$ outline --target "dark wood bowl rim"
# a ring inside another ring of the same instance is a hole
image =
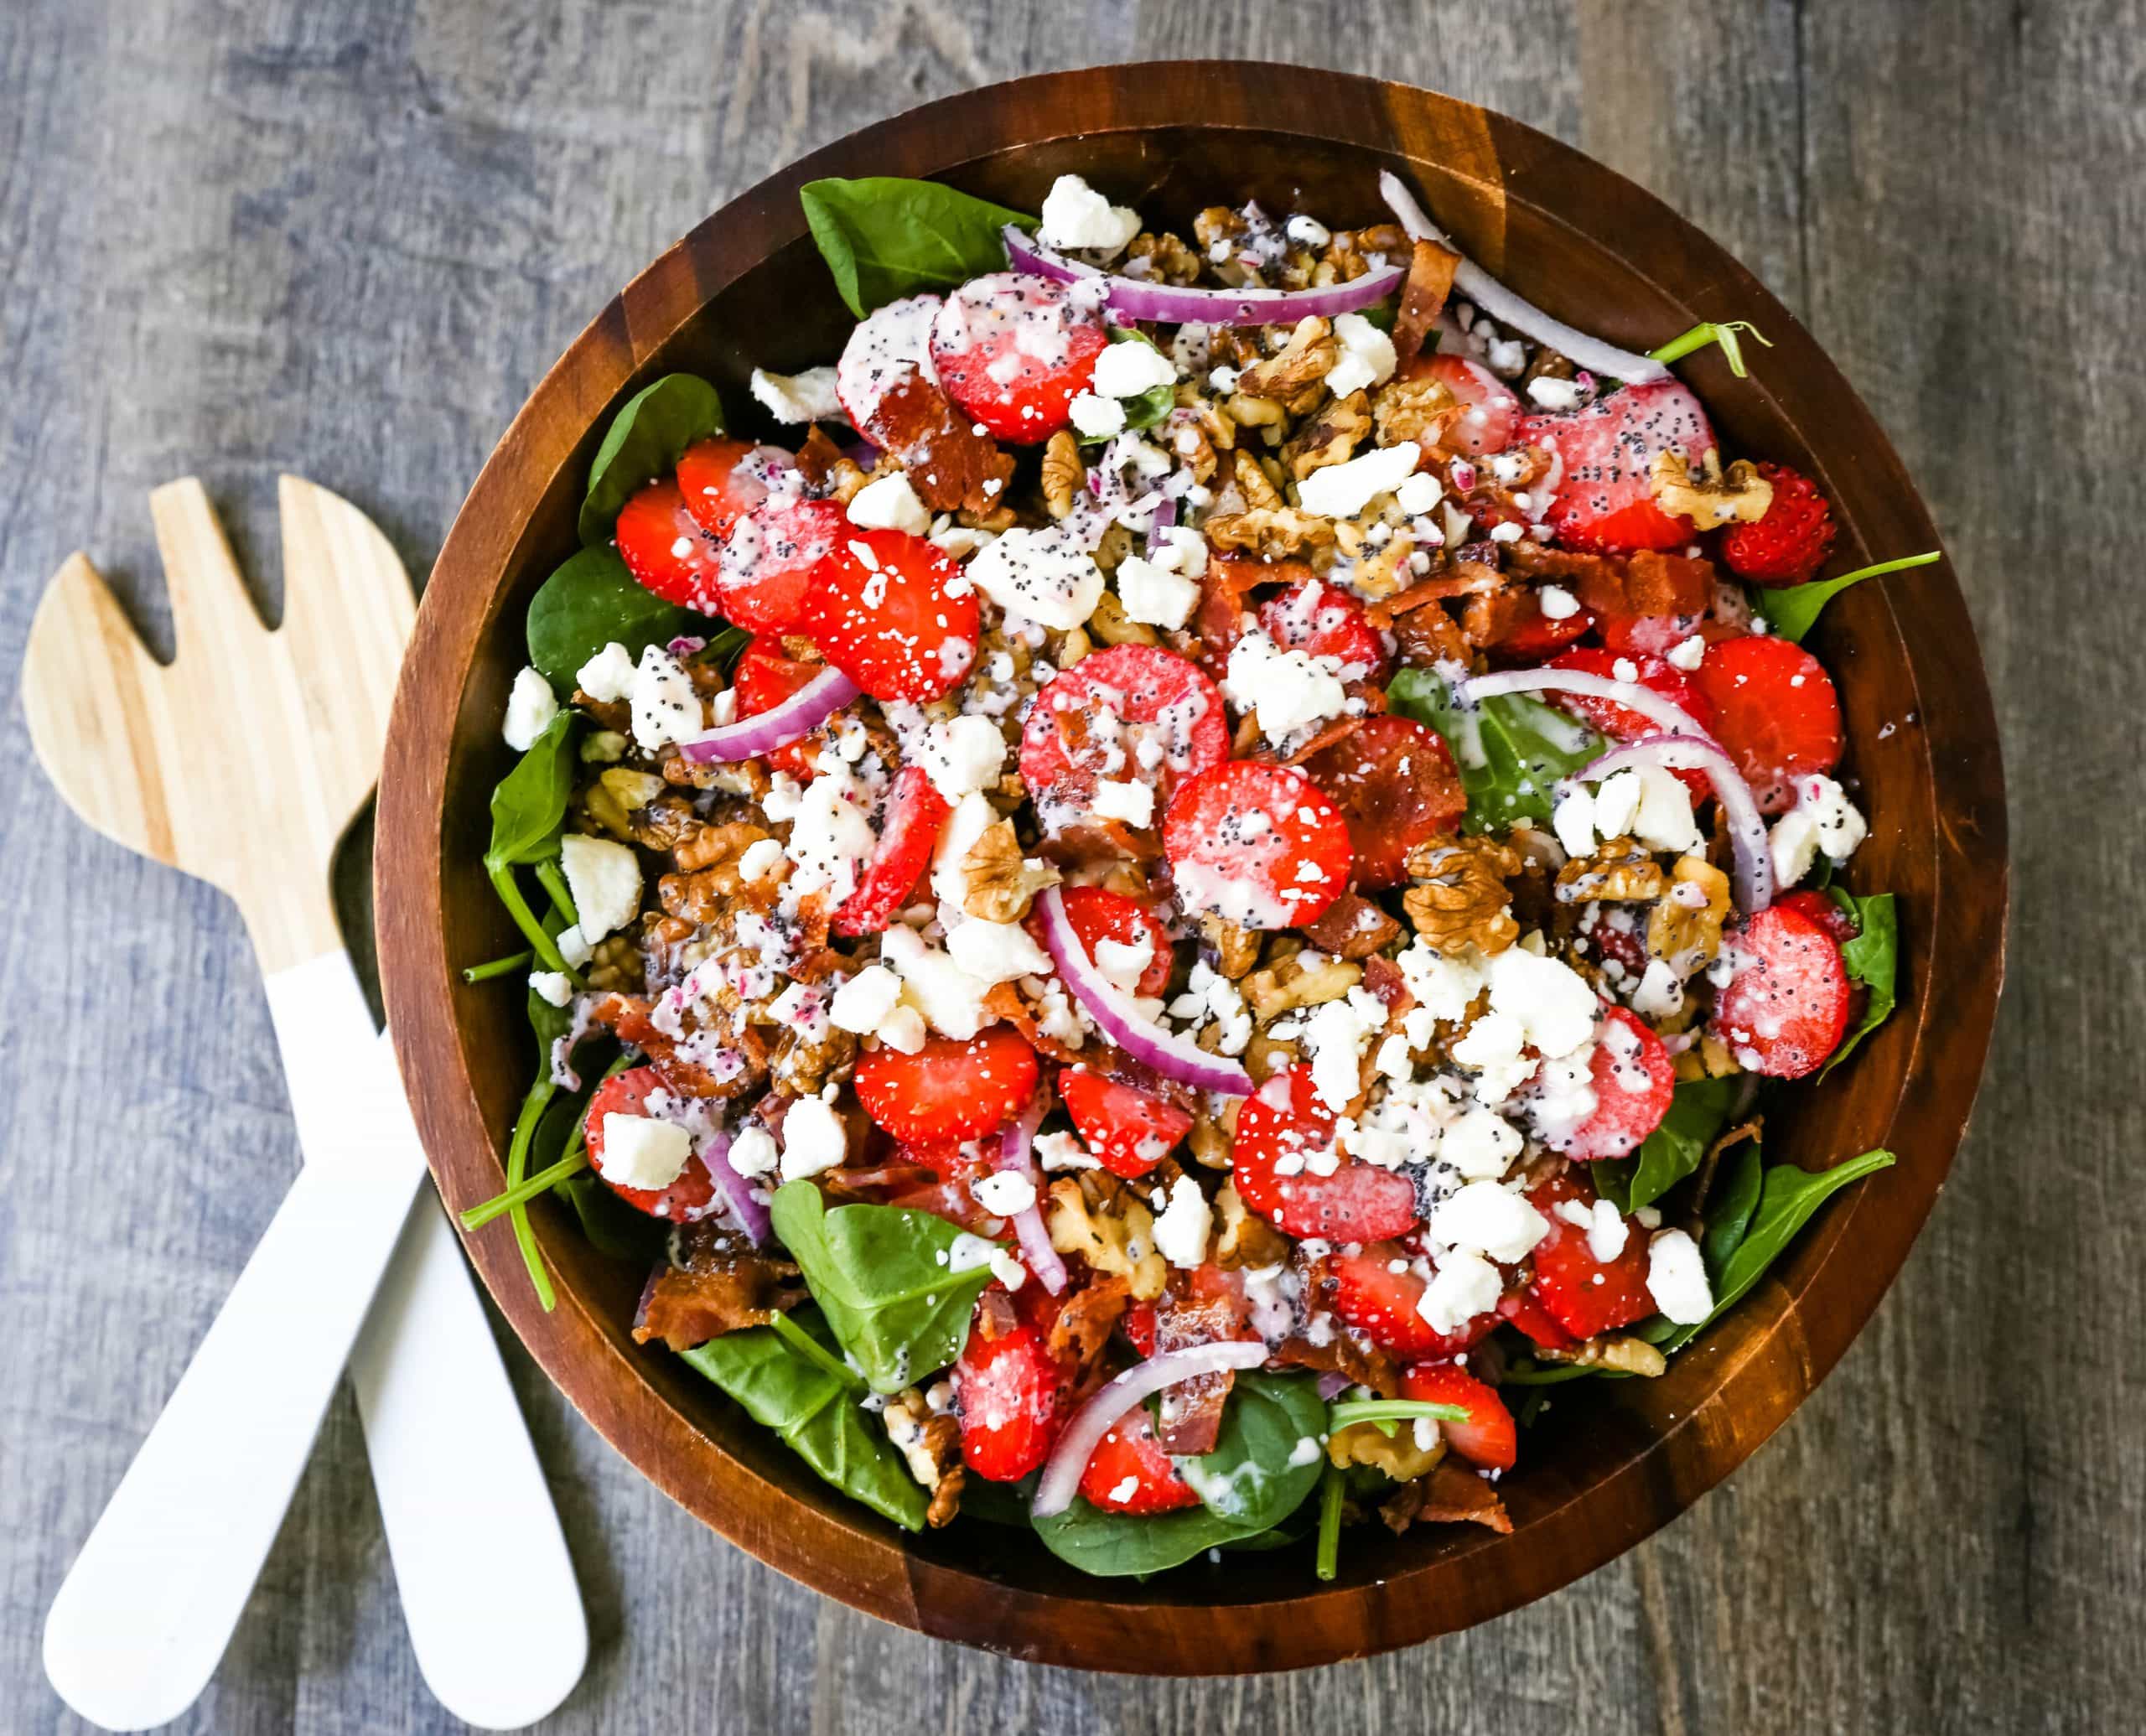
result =
[[[1993,713],[1965,605],[1947,565],[1917,575],[1911,634],[1880,587],[1865,587],[1840,604],[1902,640],[1926,730],[1931,811],[1900,818],[1929,832],[1936,863],[1929,925],[1945,938],[1957,912],[1973,913],[1975,947],[1933,947],[1911,1015],[1919,1017],[1882,1140],[1901,1153],[1880,1197],[1867,1184],[1843,1195],[1743,1305],[1745,1329],[1716,1332],[1705,1391],[1603,1478],[1555,1490],[1511,1539],[1478,1533],[1427,1546],[1425,1560],[1373,1581],[1317,1585],[1267,1602],[1207,1604],[1123,1581],[1094,1581],[1076,1598],[1013,1585],[924,1557],[868,1514],[827,1512],[769,1483],[674,1407],[564,1285],[553,1314],[539,1308],[505,1226],[465,1239],[471,1257],[513,1328],[569,1399],[636,1467],[711,1526],[786,1574],[886,1620],[1027,1659],[1101,1670],[1189,1675],[1298,1667],[1403,1645],[1495,1615],[1578,1579],[1664,1524],[1764,1442],[1835,1363],[1883,1296],[1939,1191],[1967,1121],[2001,986],[2008,877],[2003,794]],[[1490,140],[1500,175],[1560,181],[1559,215],[1527,200],[1584,246],[1616,251],[1572,215],[1605,201],[1641,218],[1663,257],[1703,262],[1682,293],[1642,275],[1693,318],[1748,316],[1775,339],[1762,371],[1770,378],[1815,380],[1828,409],[1826,448],[1856,454],[1838,474],[1817,454],[1821,480],[1838,501],[1888,500],[1904,547],[1938,547],[1936,531],[1883,432],[1798,323],[1742,267],[1669,208],[1584,155],[1509,118],[1413,88],[1337,73],[1255,63],[1177,61],[1048,74],[955,96],[889,119],[826,147],[740,196],[666,252],[599,313],[531,395],[469,491],[427,588],[395,709],[381,792],[376,892],[383,977],[402,1066],[438,1183],[450,1207],[465,1208],[502,1186],[500,1130],[487,1123],[473,1086],[441,909],[452,714],[490,639],[505,578],[526,556],[522,528],[558,464],[681,322],[745,267],[804,231],[795,189],[822,174],[949,171],[1010,147],[1167,127],[1272,127],[1419,163],[1456,129]],[[1044,115],[1096,117],[1093,125],[1036,128]]]

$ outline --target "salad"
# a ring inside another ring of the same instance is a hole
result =
[[[1356,228],[1217,205],[1177,234],[1065,175],[1033,215],[917,180],[816,181],[802,190],[811,231],[856,324],[838,354],[751,378],[755,438],[697,376],[660,377],[617,413],[593,463],[574,553],[534,596],[484,866],[526,944],[464,975],[526,983],[536,1077],[511,1133],[505,1191],[464,1220],[509,1220],[547,1308],[552,1294],[526,1208],[556,1193],[602,1250],[648,1267],[633,1336],[694,1366],[841,1490],[900,1526],[1017,1525],[1088,1573],[1143,1575],[1227,1550],[1304,1544],[1330,1578],[1348,1523],[1511,1525],[1497,1487],[1552,1385],[1651,1376],[1748,1290],[1827,1196],[1893,1160],[1877,1150],[1811,1171],[1764,1153],[1766,1093],[1836,1067],[1895,1004],[1894,899],[1841,884],[1869,826],[1839,776],[1845,738],[1833,680],[1800,640],[1840,588],[1935,554],[1825,578],[1835,529],[1824,495],[1787,465],[1729,455],[1671,361],[1717,344],[1740,376],[1747,325],[1703,325],[1641,356],[1552,320],[1461,255],[1390,174],[1387,220]]]

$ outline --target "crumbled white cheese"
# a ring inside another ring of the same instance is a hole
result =
[[[858,1034],[875,1033],[900,1001],[901,980],[884,965],[872,964],[843,981],[832,997],[829,1010],[830,1020],[836,1028]]]
[[[665,1189],[677,1179],[692,1153],[691,1137],[684,1127],[651,1117],[609,1112],[602,1118],[603,1137],[592,1156],[600,1175],[613,1184],[645,1190]]]
[[[561,840],[561,864],[583,936],[592,942],[627,925],[638,911],[642,888],[642,875],[639,860],[631,848],[615,842],[570,832]]]
[[[1519,1131],[1494,1110],[1479,1104],[1461,1114],[1444,1131],[1438,1147],[1438,1158],[1469,1180],[1495,1180],[1503,1176],[1513,1158],[1520,1154],[1524,1142]]]
[[[1182,629],[1197,605],[1200,589],[1192,580],[1136,555],[1125,557],[1116,571],[1117,594],[1127,618],[1134,622],[1175,630]]]
[[[1776,878],[1783,887],[1791,886],[1805,878],[1822,852],[1835,862],[1847,860],[1867,837],[1867,822],[1838,783],[1824,775],[1811,775],[1796,780],[1796,805],[1775,821],[1769,836]]]
[[[806,789],[794,820],[785,852],[796,868],[789,884],[799,895],[825,889],[832,902],[838,905],[856,889],[860,865],[874,853],[878,841],[861,803],[862,786],[847,771],[823,773]]]
[[[651,644],[644,649],[635,674],[630,697],[633,737],[642,749],[652,752],[666,745],[690,739],[702,732],[702,712],[698,692],[679,659],[661,645]]]
[[[1634,774],[1639,779],[1640,797],[1629,828],[1631,835],[1649,849],[1682,854],[1703,851],[1704,842],[1693,816],[1689,788],[1672,772],[1661,767],[1647,765],[1636,768]]]
[[[1562,784],[1556,791],[1552,815],[1552,831],[1568,857],[1576,858],[1591,857],[1596,847],[1597,803],[1585,785],[1575,780]]]
[[[1152,822],[1154,801],[1154,788],[1144,782],[1100,780],[1091,807],[1098,816],[1121,821],[1130,826],[1144,827]]]
[[[1606,1264],[1618,1258],[1626,1245],[1630,1234],[1629,1225],[1610,1201],[1598,1200],[1593,1203],[1587,1226],[1587,1238],[1590,1256],[1598,1264]]]
[[[960,796],[941,828],[932,860],[931,889],[939,899],[957,906],[964,901],[968,886],[962,864],[984,832],[997,822],[998,816],[987,797],[976,791]]]
[[[553,1007],[563,1008],[570,1003],[573,992],[571,980],[561,972],[537,971],[531,973],[528,978],[528,986],[534,993]]]
[[[905,473],[895,470],[867,483],[850,500],[846,511],[851,524],[867,529],[891,529],[922,537],[930,528],[931,519]]]
[[[1578,613],[1582,604],[1571,591],[1556,584],[1544,584],[1537,592],[1537,606],[1546,618],[1553,620],[1564,620]]]
[[[1106,578],[1089,552],[1055,526],[1046,531],[1019,527],[1009,530],[977,555],[964,571],[979,589],[1003,611],[1066,632],[1086,623],[1104,592]]]
[[[978,1204],[994,1215],[1008,1218],[1036,1205],[1038,1194],[1032,1179],[1018,1171],[1003,1170],[988,1174],[972,1183],[971,1191]]]
[[[815,1174],[842,1163],[848,1153],[847,1135],[842,1119],[833,1107],[817,1096],[801,1096],[792,1101],[781,1123],[780,1174],[785,1182]]]
[[[1117,399],[1138,398],[1156,387],[1174,386],[1177,371],[1169,359],[1149,344],[1136,341],[1108,343],[1096,358],[1091,375],[1092,391],[1097,395]]]
[[[1112,205],[1077,174],[1063,174],[1057,179],[1041,205],[1039,239],[1052,248],[1113,253],[1122,251],[1140,231],[1141,219],[1132,208]]]
[[[1396,959],[1411,994],[1419,1007],[1440,1023],[1459,1023],[1485,983],[1480,959],[1470,957],[1454,958],[1438,952],[1418,937]]]
[[[1333,332],[1340,345],[1340,356],[1324,382],[1337,400],[1390,379],[1397,368],[1397,353],[1392,338],[1360,314],[1339,314],[1333,322]]]
[[[923,768],[935,789],[951,804],[990,787],[998,782],[1007,754],[1005,739],[998,724],[988,717],[966,713],[931,723],[908,744],[909,757]]]
[[[1143,932],[1133,942],[1120,941],[1107,936],[1096,940],[1093,951],[1093,963],[1108,981],[1122,990],[1132,992],[1153,962],[1154,948],[1152,936]]]
[[[775,1140],[765,1128],[756,1125],[748,1127],[739,1133],[728,1151],[727,1160],[731,1169],[742,1177],[754,1179],[775,1172],[779,1163],[779,1150]]]
[[[1703,1323],[1713,1309],[1713,1296],[1700,1250],[1691,1236],[1682,1230],[1669,1229],[1656,1231],[1649,1241],[1647,1283],[1649,1295],[1664,1317],[1681,1325]]]
[[[1418,1303],[1418,1312],[1435,1332],[1449,1334],[1497,1305],[1504,1281],[1495,1265],[1473,1251],[1456,1249],[1441,1259]]]
[[[1477,1252],[1507,1264],[1524,1257],[1548,1231],[1548,1223],[1522,1195],[1488,1179],[1469,1182],[1435,1207],[1427,1226],[1431,1239],[1445,1246]]]
[[[526,752],[558,715],[559,706],[548,681],[532,666],[525,666],[516,676],[511,689],[501,733],[508,745],[518,752]]]
[[[1417,469],[1421,450],[1415,442],[1403,441],[1338,464],[1325,466],[1298,484],[1299,503],[1306,512],[1330,518],[1351,518],[1359,515],[1376,495],[1397,489]]]
[[[593,955],[593,946],[584,935],[579,924],[570,924],[554,936],[554,943],[565,963],[570,966],[577,967],[588,962]]]
[[[1222,687],[1226,696],[1241,712],[1252,713],[1268,742],[1278,747],[1299,730],[1311,728],[1340,715],[1347,703],[1347,692],[1340,677],[1303,650],[1283,650],[1264,632],[1255,629],[1243,634],[1231,650]]]
[[[1184,1269],[1198,1267],[1206,1259],[1213,1215],[1210,1205],[1197,1183],[1188,1176],[1179,1175],[1172,1184],[1167,1205],[1153,1220],[1153,1246],[1172,1266]]]
[[[637,672],[634,660],[622,642],[611,641],[582,666],[576,676],[578,686],[592,698],[600,702],[613,702],[630,699]]]
[[[1074,1133],[1061,1132],[1039,1133],[1034,1140],[1033,1148],[1042,1169],[1048,1173],[1099,1168],[1099,1162]]]
[[[1698,635],[1692,635],[1682,640],[1665,654],[1665,661],[1678,669],[1687,671],[1696,670],[1703,661],[1707,648],[1706,641]]]
[[[906,997],[932,1029],[959,1041],[974,1037],[987,1020],[982,1002],[991,986],[967,973],[946,951],[930,946],[913,930],[898,924],[888,929],[881,937],[881,958],[901,977]],[[884,1041],[888,1034],[883,1025],[879,1034]]]
[[[1541,956],[1517,945],[1491,957],[1487,967],[1492,1013],[1510,1018],[1520,1027],[1527,1042],[1547,1057],[1567,1055],[1592,1038],[1599,1003],[1589,981],[1560,960]]]
[[[785,858],[781,842],[772,837],[763,837],[750,843],[739,858],[739,871],[741,879],[747,884],[756,884],[773,876]]]
[[[787,377],[755,367],[749,380],[752,395],[780,422],[796,425],[820,421],[847,421],[847,416],[836,393],[837,369],[823,365]]]
[[[1527,391],[1533,402],[1545,410],[1554,412],[1566,412],[1578,408],[1582,398],[1581,389],[1571,381],[1539,375],[1527,384]]]
[[[1048,975],[1054,967],[1050,958],[1019,922],[1003,923],[972,918],[960,922],[946,936],[946,951],[963,972],[987,987],[1029,976]]]
[[[924,1014],[915,1007],[905,1003],[895,1008],[878,1027],[876,1035],[881,1044],[908,1055],[920,1052],[928,1039],[929,1031]]]
[[[1683,986],[1677,971],[1666,959],[1651,958],[1638,985],[1630,992],[1629,1002],[1634,1010],[1650,1018],[1668,1018],[1681,1010],[1684,999]]]
[[[1317,1006],[1304,1021],[1304,1042],[1311,1053],[1311,1075],[1316,1094],[1333,1112],[1342,1113],[1361,1092],[1361,1060],[1371,1036],[1381,1029],[1387,1015],[1383,1002],[1359,987],[1344,997]]]
[[[1437,478],[1429,473],[1418,471],[1412,474],[1402,482],[1395,490],[1397,502],[1402,512],[1413,517],[1426,515],[1436,509],[1443,492]]]
[[[1124,407],[1119,401],[1092,392],[1081,392],[1074,396],[1068,407],[1070,422],[1086,441],[1107,440],[1124,431],[1126,422]]]

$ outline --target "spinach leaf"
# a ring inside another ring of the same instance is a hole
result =
[[[1464,825],[1469,832],[1504,831],[1523,816],[1546,828],[1550,822],[1555,784],[1589,764],[1600,752],[1601,738],[1584,724],[1524,694],[1499,695],[1471,707],[1456,701],[1446,680],[1433,671],[1410,668],[1397,672],[1387,692],[1392,709],[1431,728],[1447,741],[1469,800]]]
[[[1764,1168],[1760,1140],[1744,1142],[1725,1156],[1729,1168],[1717,1175],[1702,1237],[1702,1252],[1711,1284],[1717,1286],[1728,1258],[1742,1242],[1760,1201],[1763,1186]]]
[[[1633,1156],[1593,1164],[1591,1173],[1597,1193],[1625,1215],[1655,1202],[1672,1187],[1697,1172],[1708,1148],[1723,1130],[1739,1087],[1735,1078],[1693,1080],[1678,1085],[1665,1118]]]
[[[1894,894],[1881,894],[1859,899],[1835,885],[1829,891],[1833,901],[1856,920],[1858,935],[1842,946],[1843,959],[1851,981],[1864,984],[1868,992],[1863,1016],[1820,1070],[1821,1079],[1845,1057],[1867,1034],[1885,1020],[1895,1006],[1898,955],[1897,915]]]
[[[1180,1472],[1202,1497],[1202,1505],[1163,1515],[1133,1516],[1108,1511],[1077,1497],[1064,1512],[1034,1522],[1044,1547],[1068,1562],[1098,1578],[1145,1575],[1181,1564],[1212,1548],[1238,1545],[1273,1530],[1295,1513],[1320,1479],[1324,1452],[1302,1464],[1291,1463],[1299,1439],[1324,1433],[1324,1410],[1311,1376],[1254,1372],[1239,1375],[1225,1412],[1216,1447],[1210,1454],[1176,1461]]]
[[[888,1518],[913,1531],[923,1530],[930,1500],[876,1420],[858,1405],[853,1391],[765,1326],[725,1334],[682,1355],[684,1360],[736,1400],[754,1420],[771,1428],[827,1482]],[[832,1349],[833,1337],[816,1311],[807,1307],[793,1311],[790,1319]]]
[[[579,669],[612,641],[619,642],[634,659],[650,644],[666,644],[686,629],[687,611],[655,595],[635,581],[615,550],[604,547],[579,550],[548,578],[531,603],[526,625],[529,659],[562,698],[574,690]]]
[[[1809,632],[1827,604],[1839,593],[1868,578],[1936,562],[1942,557],[1939,551],[1879,563],[1831,579],[1765,590],[1755,599],[1756,612],[1765,617],[1772,631],[1780,637],[1799,643]]]
[[[609,542],[619,510],[632,493],[673,467],[686,448],[702,438],[723,432],[726,423],[719,397],[713,385],[694,375],[672,374],[661,377],[630,399],[616,415],[595,457],[579,516],[578,531],[583,543],[594,547]]]
[[[859,319],[887,303],[925,291],[954,287],[976,276],[1006,269],[1007,257],[1000,231],[1008,222],[1033,231],[1039,219],[977,199],[937,182],[891,177],[872,177],[858,179],[826,179],[806,184],[799,194],[808,225],[847,307]]]
[[[604,1255],[638,1264],[651,1264],[663,1256],[670,1231],[663,1223],[628,1205],[594,1174],[585,1170],[561,1182],[555,1191],[564,1196],[575,1212],[587,1240]]]
[[[828,1210],[816,1184],[801,1179],[779,1188],[771,1204],[775,1231],[796,1262],[834,1336],[877,1392],[892,1394],[954,1361],[966,1340],[975,1302],[991,1278],[987,1267],[956,1273],[948,1269],[951,1249],[963,1231],[930,1213],[861,1203]]]
[[[1874,1150],[1818,1173],[1806,1172],[1791,1163],[1778,1163],[1765,1169],[1747,1222],[1740,1235],[1729,1234],[1725,1211],[1724,1232],[1717,1238],[1711,1223],[1703,1244],[1715,1301],[1707,1320],[1680,1327],[1656,1342],[1666,1355],[1680,1348],[1740,1301],[1827,1197],[1850,1184],[1895,1162],[1889,1151]],[[1747,1188],[1746,1173],[1755,1165],[1755,1158],[1731,1179],[1733,1186]],[[1741,1204],[1724,1198],[1724,1207]]]
[[[1176,405],[1175,385],[1165,383],[1155,386],[1137,398],[1119,400],[1124,413],[1124,427],[1129,430],[1143,430],[1157,426],[1167,417]],[[1145,334],[1134,329],[1112,327],[1108,331],[1111,343],[1139,343],[1160,354],[1159,347]],[[1082,437],[1082,443],[1097,443]]]
[[[491,836],[484,859],[488,872],[540,860],[555,854],[572,787],[574,761],[568,748],[575,718],[572,710],[562,710],[495,788],[490,799]]]

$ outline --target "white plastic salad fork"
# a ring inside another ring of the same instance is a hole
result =
[[[346,1357],[411,1639],[427,1684],[450,1712],[481,1728],[515,1728],[545,1715],[571,1690],[586,1660],[587,1626],[557,1516],[453,1232],[426,1187],[422,1154],[386,1039],[376,1032],[335,921],[328,880],[331,854],[377,778],[389,704],[414,609],[407,573],[377,527],[340,496],[288,475],[279,490],[287,587],[283,624],[271,633],[257,615],[203,490],[190,478],[155,490],[150,500],[175,619],[179,656],[168,668],[152,660],[87,558],[76,552],[51,581],[32,625],[22,685],[33,745],[76,814],[116,842],[215,884],[236,901],[258,955],[306,1163],[54,1598],[44,1637],[46,1671],[70,1706],[106,1728],[144,1729],[183,1713],[211,1676],[277,1534]]]

